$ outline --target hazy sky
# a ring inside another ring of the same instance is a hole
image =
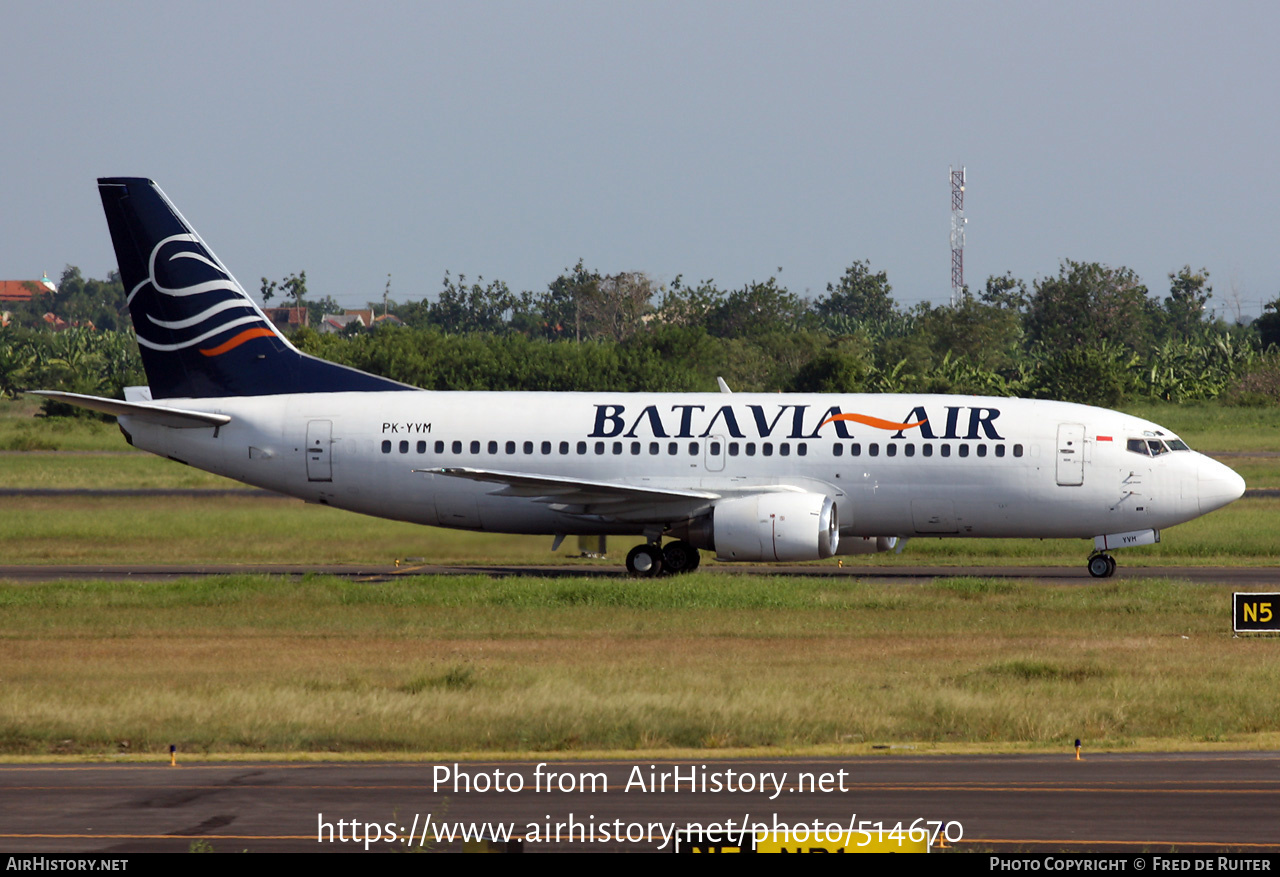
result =
[[[0,10],[6,49],[0,56],[4,209],[0,213],[0,279],[57,277],[67,262],[98,278],[116,266],[94,181],[100,175],[136,175],[154,178],[246,287],[305,268],[311,292],[354,306],[381,296],[388,272],[398,301],[437,294],[445,269],[537,291],[580,258],[600,272],[643,270],[661,282],[713,278],[723,289],[774,276],[795,292],[817,296],[856,259],[887,272],[900,303],[949,297],[949,164],[968,166],[966,279],[973,287],[1006,270],[1029,280],[1056,273],[1061,258],[1129,266],[1163,296],[1169,273],[1185,263],[1209,268],[1219,310],[1238,296],[1248,317],[1280,294],[1280,8],[1273,3],[933,3],[577,2],[254,3],[12,2]]]

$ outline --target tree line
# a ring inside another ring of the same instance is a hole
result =
[[[1009,274],[991,277],[957,307],[921,304],[905,309],[894,300],[887,274],[859,260],[813,301],[790,292],[774,278],[725,290],[709,280],[690,285],[681,276],[662,286],[640,271],[605,275],[577,263],[538,292],[513,293],[503,282],[446,275],[437,296],[385,306],[405,325],[322,335],[304,328],[291,339],[300,350],[427,389],[481,390],[714,391],[720,376],[736,391],[889,392],[949,392],[1062,399],[1114,407],[1139,398],[1178,401],[1220,398],[1239,405],[1280,402],[1280,301],[1269,303],[1262,317],[1245,326],[1211,318],[1205,306],[1212,294],[1208,271],[1185,267],[1168,275],[1168,292],[1154,295],[1131,269],[1065,260],[1056,274],[1028,283]],[[118,396],[123,385],[144,382],[120,292],[113,319],[93,319],[99,331],[76,329],[58,333],[13,326],[0,331],[0,393],[12,395],[23,388],[43,387]],[[88,281],[70,266],[57,293],[88,314],[94,301],[107,310],[119,279]],[[333,305],[305,300],[305,272],[274,285],[263,279],[263,290],[280,291],[304,306]]]

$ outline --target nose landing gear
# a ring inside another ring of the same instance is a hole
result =
[[[1117,566],[1115,559],[1107,554],[1099,552],[1090,556],[1087,566],[1090,574],[1096,578],[1104,578],[1113,576]]]

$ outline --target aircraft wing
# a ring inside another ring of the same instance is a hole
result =
[[[494,470],[454,467],[430,469],[414,469],[415,472],[500,484],[502,489],[493,491],[494,495],[533,498],[569,513],[600,515],[618,515],[673,503],[685,506],[700,506],[721,498],[722,494],[708,491],[675,489],[671,488]]]

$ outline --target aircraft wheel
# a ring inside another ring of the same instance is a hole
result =
[[[663,569],[666,574],[680,574],[694,571],[699,565],[700,559],[699,551],[689,543],[680,539],[667,544],[663,549]]]
[[[1114,574],[1116,567],[1116,563],[1114,559],[1107,555],[1101,554],[1090,557],[1088,563],[1088,569],[1091,575],[1096,578],[1103,578],[1108,577]]]
[[[659,546],[651,544],[643,544],[634,547],[628,554],[626,560],[626,566],[628,573],[634,576],[654,577],[660,575],[663,570],[663,552]]]

